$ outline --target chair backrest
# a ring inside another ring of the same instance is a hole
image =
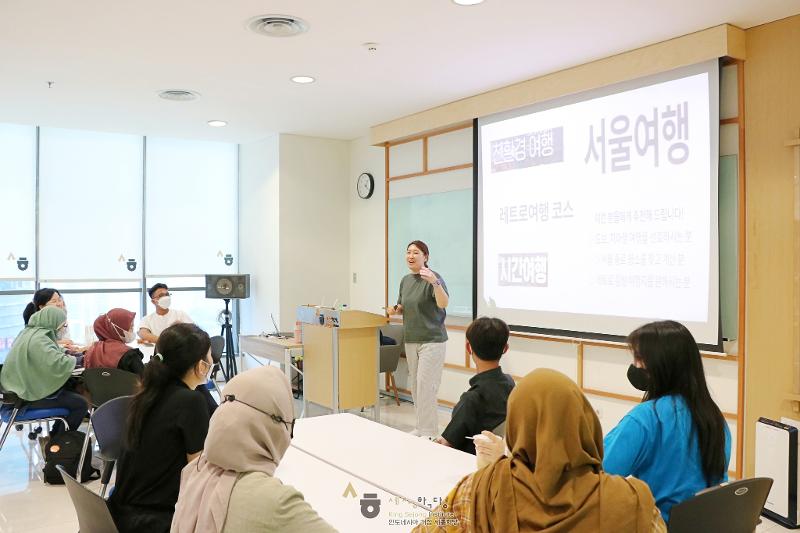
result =
[[[225,341],[224,337],[220,336],[214,336],[210,338],[211,346],[211,353],[212,359],[214,363],[218,363],[221,361],[221,357],[225,347]]]
[[[120,456],[127,418],[132,396],[123,396],[109,400],[95,410],[91,418],[93,430],[103,459],[108,460],[116,460]]]
[[[404,350],[404,326],[401,324],[387,324],[379,328],[381,332],[384,336],[390,337],[396,340],[399,346]]]
[[[752,533],[755,529],[760,515],[773,482],[771,478],[752,478],[738,481],[708,489],[673,507],[670,512],[669,533],[693,533],[700,532],[717,533]]]
[[[140,384],[139,376],[130,372],[113,368],[91,368],[84,371],[83,376],[84,382],[91,396],[93,406],[98,407],[110,400],[122,396],[128,396],[133,395],[139,390]]]
[[[118,533],[117,529],[105,500],[99,495],[83,486],[65,471],[61,465],[56,466],[64,481],[77,514],[79,523],[79,531],[85,533]]]

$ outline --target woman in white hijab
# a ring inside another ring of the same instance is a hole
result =
[[[225,387],[222,394],[222,403],[212,417],[203,451],[199,458],[188,464],[182,471],[180,493],[171,527],[171,533],[206,533],[277,532],[329,533],[336,531],[316,513],[297,490],[274,477],[275,470],[290,444],[294,424],[293,407],[290,385],[284,374],[276,368],[266,366],[247,371],[234,377]]]

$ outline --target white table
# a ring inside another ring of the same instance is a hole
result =
[[[289,447],[274,475],[285,484],[293,486],[301,492],[305,499],[320,516],[342,533],[354,533],[409,532],[419,520],[426,518],[430,514],[427,510],[411,504],[375,486],[345,472],[294,447]],[[369,519],[361,513],[361,502],[365,494],[375,494],[380,503],[377,516]],[[350,485],[355,493],[347,491]]]
[[[239,348],[240,354],[248,354],[254,357],[265,358],[282,364],[286,375],[290,382],[292,378],[291,372],[292,368],[299,372],[299,370],[293,365],[292,354],[293,350],[298,350],[302,349],[302,345],[291,338],[287,339],[275,337],[267,337],[260,335],[239,335]],[[243,369],[243,360],[240,360],[240,364]]]
[[[349,413],[341,413],[297,420],[294,432],[293,446],[342,471],[365,481],[391,494],[405,499],[410,502],[430,505],[437,498],[444,498],[461,478],[477,470],[475,456],[420,438]]]

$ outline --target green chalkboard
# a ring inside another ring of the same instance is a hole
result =
[[[449,290],[450,302],[447,310],[449,315],[472,317],[473,207],[472,188],[438,193],[397,198],[389,200],[388,251],[388,291],[390,305],[396,301],[400,281],[409,271],[405,262],[406,245],[413,240],[421,240],[429,246],[431,252],[429,266],[443,277]]]

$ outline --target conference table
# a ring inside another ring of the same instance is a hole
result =
[[[343,512],[342,521],[350,515],[339,506],[343,505],[342,495],[346,487],[344,480],[352,479],[360,498],[366,490],[388,497],[393,505],[374,519],[365,519],[364,529],[341,529],[345,531],[382,531],[384,525],[393,531],[409,531],[415,523],[390,523],[390,518],[408,515],[408,520],[418,520],[439,504],[460,479],[476,470],[475,456],[456,450],[349,413],[297,419],[291,447],[312,459],[292,453],[286,465],[280,464],[289,473],[285,479],[279,475],[281,479],[291,484],[320,504],[320,514],[332,523],[339,519],[338,513]],[[308,467],[308,476],[291,475]],[[327,474],[311,474],[311,469],[316,467]],[[323,490],[318,484],[325,483],[330,489]]]
[[[347,533],[409,532],[419,521],[429,517],[428,509],[414,505],[385,491],[355,476],[349,474],[290,445],[274,475],[285,484],[293,486],[301,492],[304,498],[319,515],[340,532]],[[367,502],[362,513],[362,501]],[[367,518],[371,514],[377,514],[372,518]]]

